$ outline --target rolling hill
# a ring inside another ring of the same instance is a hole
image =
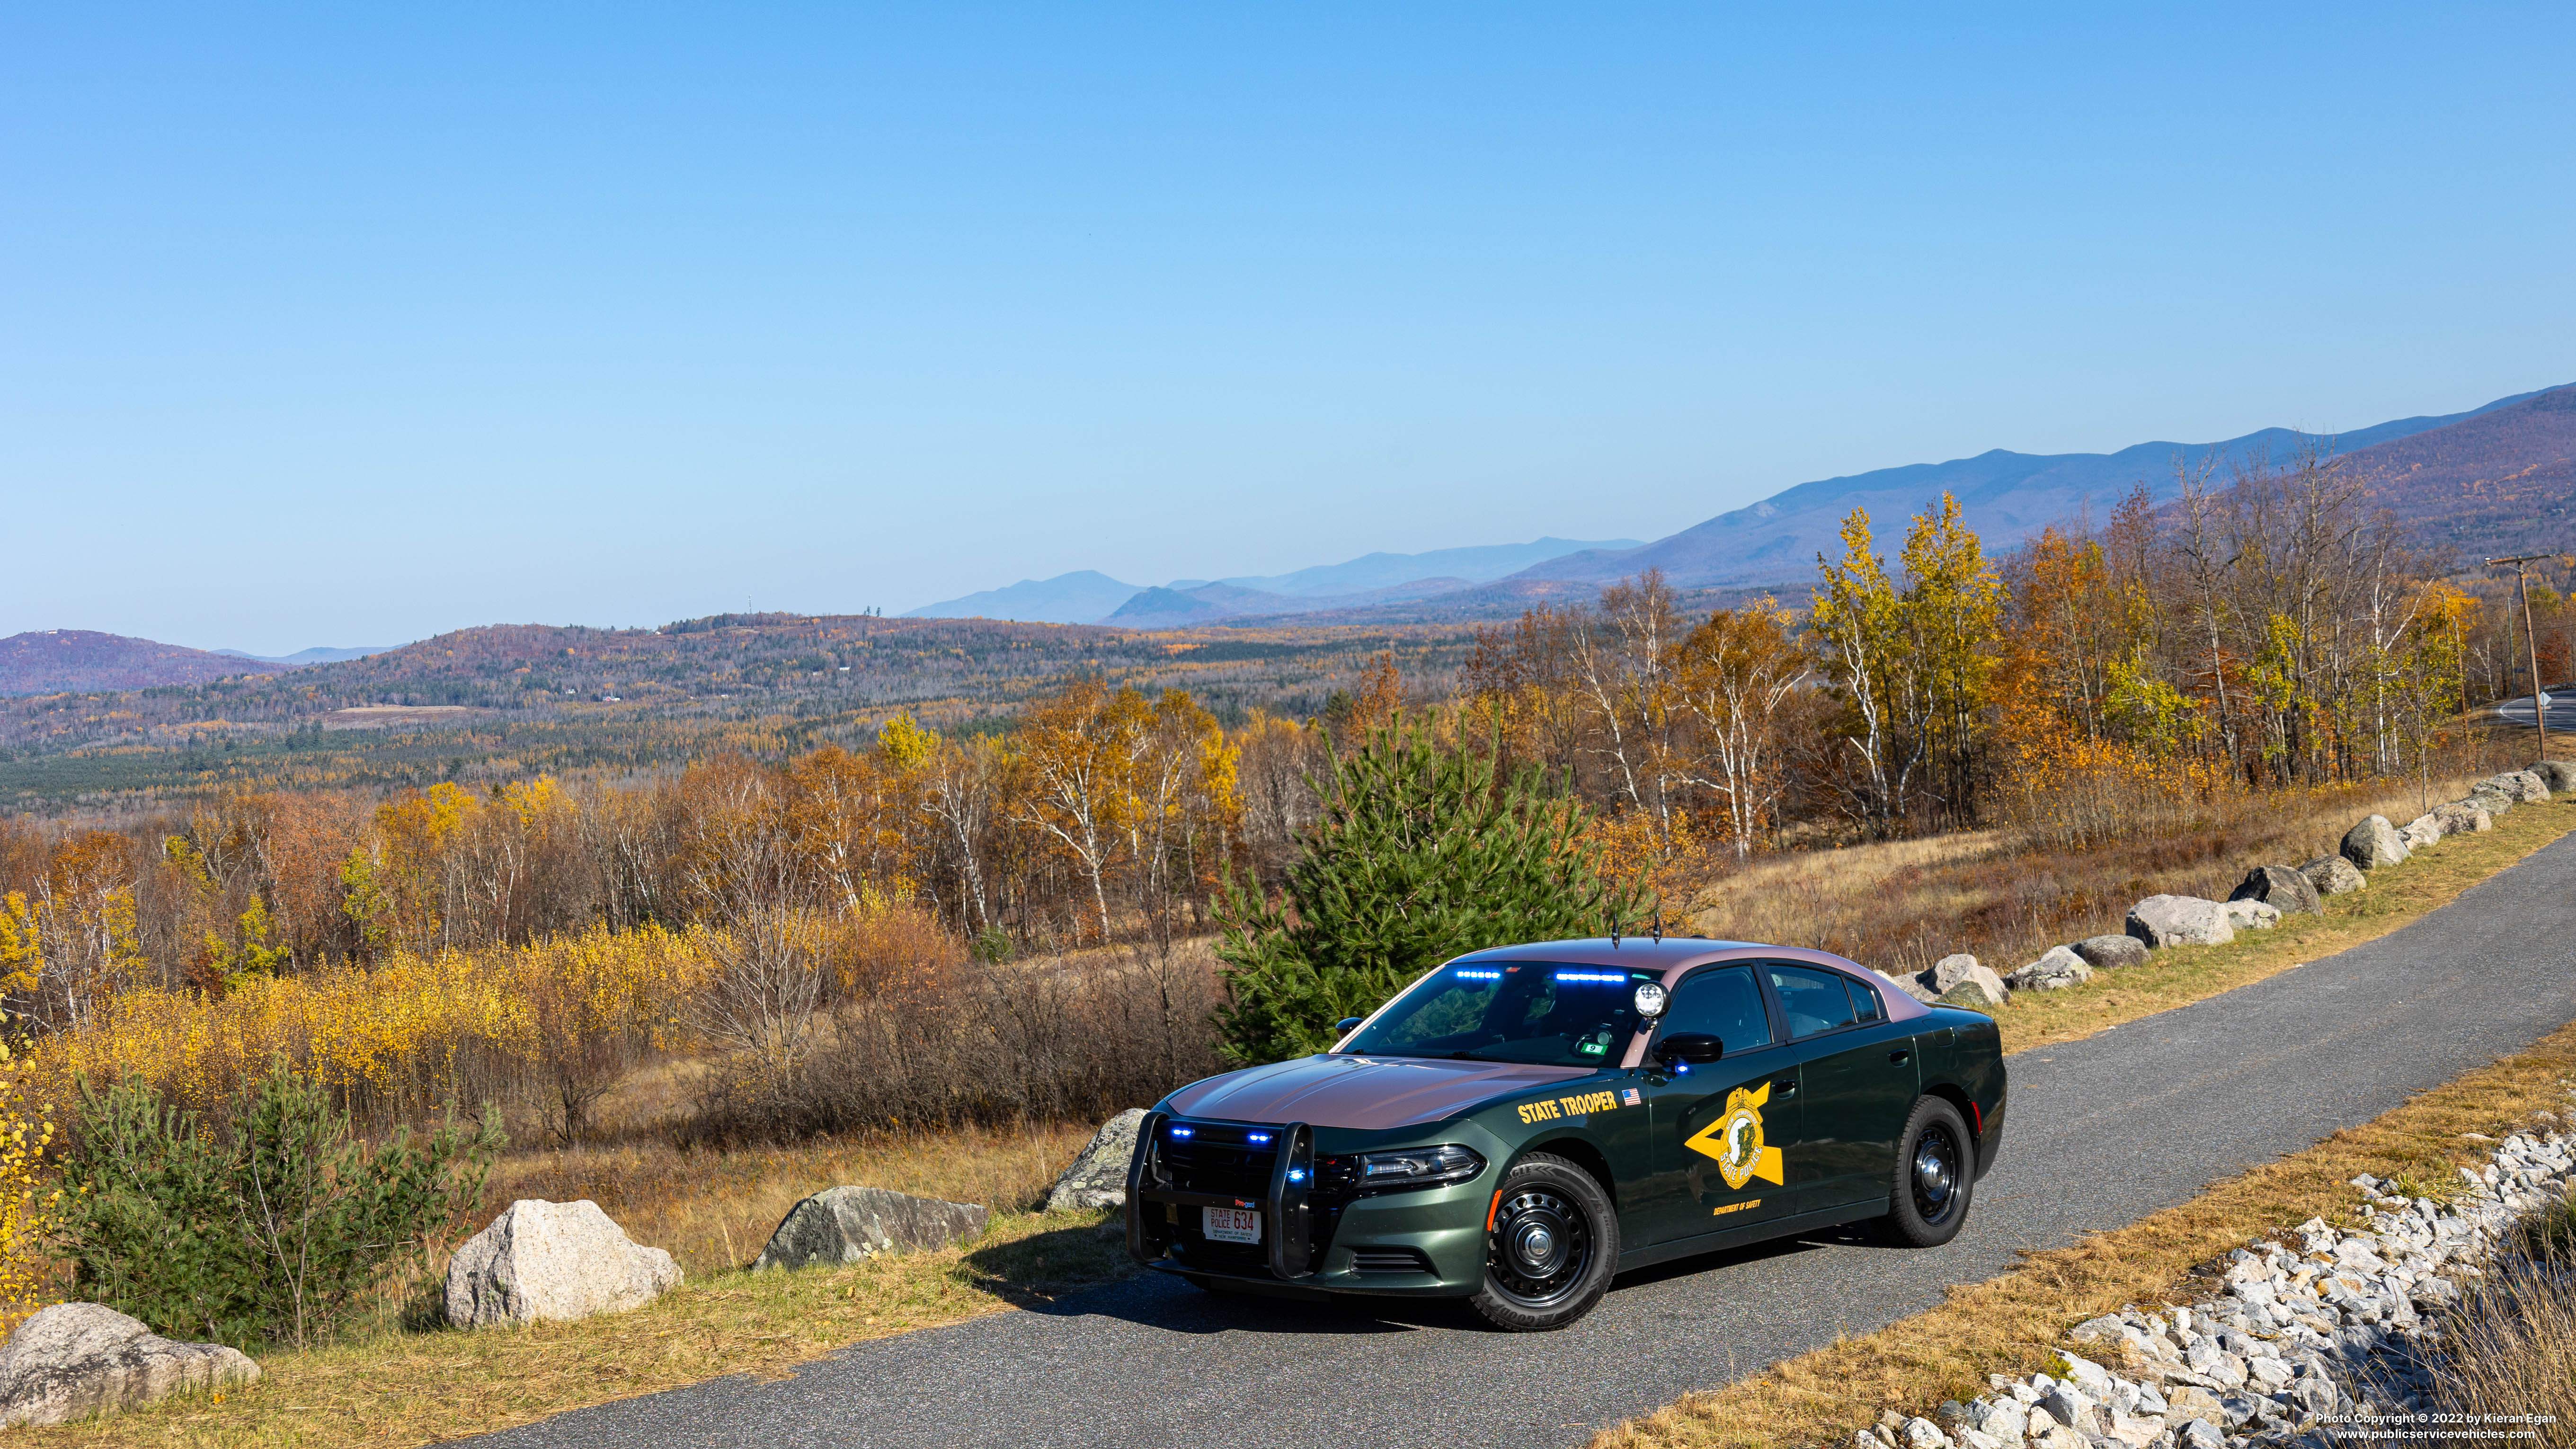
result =
[[[2346,461],[2370,481],[2376,501],[2396,514],[2422,544],[2450,548],[2456,565],[2473,566],[2485,557],[2548,551],[2576,551],[2576,386],[2555,389],[2447,426],[2356,451]]]
[[[26,695],[135,689],[207,682],[233,676],[279,673],[291,665],[161,644],[153,641],[85,630],[28,631],[0,640],[0,695]]]

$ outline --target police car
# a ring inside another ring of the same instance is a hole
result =
[[[1204,1285],[1285,1293],[1469,1298],[1488,1321],[1514,1331],[1559,1328],[1587,1314],[1619,1271],[1866,1219],[1903,1244],[1935,1246],[1958,1234],[2000,1144],[2008,1090],[1996,1024],[1977,1012],[1921,1004],[1869,969],[1830,954],[1725,940],[1611,938],[1540,943],[1473,952],[1435,968],[1367,1018],[1348,1021],[1331,1051],[1200,1080],[1167,1096],[1146,1115],[1130,1165],[1126,1223],[1130,1253],[1146,1266]]]

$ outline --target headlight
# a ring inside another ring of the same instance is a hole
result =
[[[1413,1188],[1452,1184],[1469,1180],[1481,1172],[1486,1162],[1479,1154],[1462,1146],[1446,1144],[1424,1148],[1362,1154],[1359,1159],[1358,1186],[1363,1190],[1374,1188]]]

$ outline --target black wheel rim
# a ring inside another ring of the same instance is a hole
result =
[[[1579,1205],[1562,1195],[1543,1188],[1507,1195],[1497,1209],[1489,1242],[1489,1280],[1498,1294],[1526,1309],[1545,1309],[1561,1304],[1577,1292],[1594,1260],[1596,1238],[1589,1217]]]
[[[1960,1168],[1962,1157],[1957,1139],[1946,1123],[1937,1122],[1923,1129],[1916,1140],[1908,1176],[1916,1215],[1927,1225],[1940,1225],[1956,1212],[1963,1195]]]

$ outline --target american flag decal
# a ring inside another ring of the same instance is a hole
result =
[[[1627,1088],[1622,1091],[1623,1104],[1630,1106],[1636,1106],[1641,1104],[1641,1097],[1639,1091],[1634,1088]]]

